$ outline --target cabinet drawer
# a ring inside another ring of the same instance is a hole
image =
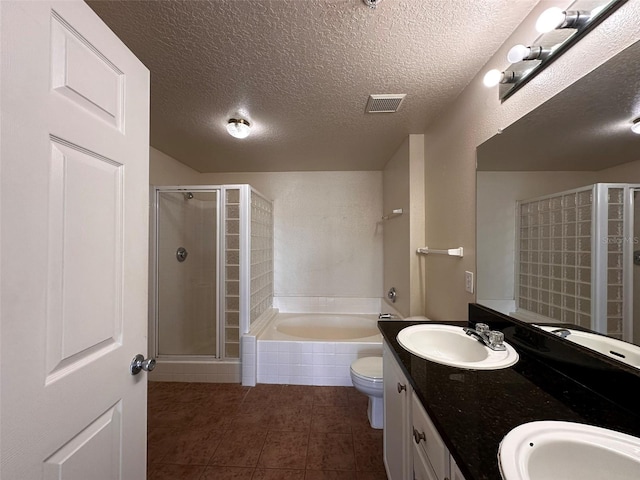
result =
[[[449,464],[449,454],[447,449],[416,395],[412,394],[412,430],[413,444],[424,451],[438,479],[443,480],[448,476]]]

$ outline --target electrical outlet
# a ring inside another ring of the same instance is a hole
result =
[[[465,289],[467,292],[472,294],[474,291],[474,289],[473,272],[465,271]]]

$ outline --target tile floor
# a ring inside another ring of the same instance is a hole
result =
[[[150,382],[148,399],[148,480],[386,480],[382,457],[382,431],[371,429],[367,419],[367,398],[352,387],[324,387],[262,384],[252,388],[231,384]]]

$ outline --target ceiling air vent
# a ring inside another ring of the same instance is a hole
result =
[[[373,94],[369,96],[366,108],[366,113],[392,113],[397,111],[401,105],[406,95],[407,94]]]

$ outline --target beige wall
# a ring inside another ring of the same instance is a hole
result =
[[[385,220],[382,224],[384,235],[383,247],[384,251],[384,291],[386,292],[393,286],[397,292],[397,298],[394,306],[403,316],[422,315],[424,308],[423,302],[424,292],[421,271],[422,259],[416,255],[416,249],[424,245],[424,135],[410,135],[386,165],[383,172],[383,211],[386,216],[396,209],[402,209],[404,214]]]
[[[160,151],[150,146],[150,164],[149,181],[150,185],[159,186],[168,186],[197,184],[200,176],[199,172],[181,163]]]
[[[489,68],[506,68],[506,54],[511,46],[519,43],[528,44],[537,36],[534,29],[535,20],[543,10],[555,4],[566,7],[566,3],[548,0],[538,5],[452,105],[425,133],[425,172],[426,244],[433,248],[449,248],[463,246],[465,255],[463,259],[440,256],[429,257],[426,261],[426,301],[425,314],[434,320],[467,318],[468,303],[475,301],[475,295],[466,293],[464,287],[464,270],[476,271],[475,233],[476,219],[476,190],[475,153],[476,147],[583,76],[626,47],[640,39],[640,1],[628,1],[600,25],[505,102],[500,104],[496,88],[489,89],[483,86],[482,77]]]
[[[198,184],[219,184],[248,183],[274,202],[274,295],[282,297],[338,297],[379,298],[382,294],[382,232],[378,224],[382,213],[382,172],[293,172],[281,173],[252,173],[200,174]]]
[[[608,183],[640,183],[640,160],[628,163],[597,172],[597,182]]]
[[[336,297],[379,298],[382,294],[382,230],[379,225],[382,214],[382,172],[285,172],[201,174],[152,147],[150,157],[150,184],[155,185],[188,185],[249,184],[274,202],[274,295],[284,297]]]

